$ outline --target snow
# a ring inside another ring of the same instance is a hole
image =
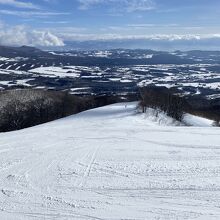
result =
[[[15,85],[15,83],[14,85],[12,81],[0,81],[1,86],[2,85],[9,86]]]
[[[73,91],[86,90],[91,89],[91,87],[81,87],[79,88],[72,88],[69,90]]]
[[[18,66],[15,70],[19,70],[21,67],[22,66]]]
[[[64,69],[61,67],[45,67],[41,66],[41,67],[33,69],[32,69],[28,72],[32,73],[36,73],[40,75],[43,75],[49,77],[69,77],[76,78],[80,77],[80,71],[79,71],[76,69],[69,67],[69,70],[68,68]],[[71,71],[71,73],[68,72]],[[62,65],[61,63],[60,65]]]
[[[10,69],[12,65],[10,65],[4,69],[6,69],[6,70]]]
[[[28,82],[32,80],[31,77],[30,79],[16,80],[16,85],[20,85],[27,86],[28,87],[32,85],[28,84]]]
[[[0,219],[12,220],[41,219],[113,219],[133,219],[137,220],[158,219],[220,219],[220,144],[219,139],[220,129],[213,127],[202,127],[166,126],[162,126],[156,121],[145,115],[136,113],[136,103],[122,103],[91,110],[46,124],[19,131],[0,134]]]
[[[209,127],[213,126],[214,122],[215,121],[204,118],[196,116],[189,114],[185,114],[184,118],[184,122],[188,125],[192,126],[205,127]]]
[[[9,58],[4,57],[0,57],[0,61],[7,61]]]
[[[126,79],[121,79],[120,82],[123,83],[128,83],[132,82],[132,80]]]
[[[0,61],[14,62],[19,61],[26,61],[30,58],[20,57],[10,58],[4,57],[0,57]]]
[[[152,54],[148,54],[143,57],[147,59],[152,59],[154,55]]]
[[[102,74],[102,72],[99,72],[97,73],[93,71],[101,71],[99,67],[94,67],[78,66],[62,66],[64,64],[60,63],[61,66],[60,67],[51,66],[49,67],[40,67],[33,69],[29,70],[30,73],[35,73],[43,76],[52,77],[59,77],[63,78],[68,77],[75,78],[79,78],[82,71],[86,71],[93,75],[91,76],[86,76],[80,78],[93,78],[95,77],[100,78]]]
[[[155,86],[163,86],[169,88],[174,87],[183,91],[182,94],[200,95],[205,97],[208,99],[213,99],[219,96],[220,83],[219,72],[216,70],[217,64],[191,64],[193,65],[185,64],[180,65],[170,64],[146,65],[130,65],[129,67],[123,66],[109,66],[111,67],[104,66],[100,67],[96,66],[76,66],[61,62],[57,63],[53,63],[50,67],[49,61],[43,64],[29,61],[24,64],[17,59],[13,61],[5,60],[0,65],[0,70],[1,74],[29,75],[34,77],[39,76],[53,80],[57,78],[67,78],[69,81],[76,80],[80,83],[86,80],[92,81],[97,80],[100,84],[102,80],[111,84],[115,82],[122,85],[127,83],[129,88],[132,89],[130,85],[137,85],[138,87],[142,87],[150,85]],[[28,71],[19,71],[25,67]],[[95,56],[95,52],[91,52],[91,56]],[[104,51],[100,53],[103,55]],[[150,54],[145,56],[151,56]],[[108,56],[111,57],[110,53]],[[97,51],[98,55],[99,51]]]
[[[156,124],[160,125],[161,126],[183,126],[184,124],[168,116],[167,115],[165,112],[159,110],[151,109],[153,108],[149,108],[147,109],[145,114],[142,114],[143,119],[153,122]]]
[[[108,51],[97,51],[99,52],[95,52],[95,53],[90,55],[90,56],[99,57],[105,57],[106,58],[110,56],[111,54],[112,56],[112,53]]]

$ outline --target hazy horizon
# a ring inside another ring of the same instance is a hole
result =
[[[70,49],[106,49],[123,48],[134,49],[138,48],[158,50],[167,50],[171,51],[176,50],[220,50],[220,28],[218,22],[220,18],[219,8],[220,2],[215,0],[211,3],[206,0],[189,0],[181,1],[169,0],[165,2],[162,0],[73,0],[69,1],[53,0],[31,0],[27,1],[19,0],[0,0],[0,45],[16,46],[27,45],[43,48]]]

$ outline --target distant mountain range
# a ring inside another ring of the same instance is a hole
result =
[[[34,47],[24,46],[18,47],[0,46],[0,56],[5,57],[11,57],[9,58],[16,57],[28,57],[45,56],[45,55],[47,56],[50,54],[47,52]]]
[[[170,40],[172,39],[157,39],[114,39],[110,40],[106,39],[101,40],[73,41],[65,41],[65,46],[54,48],[60,50],[71,50],[69,49],[78,50],[105,50],[121,48],[126,49],[146,49],[170,51],[180,50],[184,51],[195,50],[209,50],[211,51],[220,50],[220,38],[212,38],[211,40],[208,38],[203,38],[195,39],[197,38],[187,39],[176,39]]]
[[[179,51],[170,52],[158,51],[143,49],[135,49],[133,50],[120,48],[122,49],[98,50],[100,49],[92,50],[79,50],[80,46],[79,46],[78,50],[51,51],[47,51],[43,50],[33,47],[26,46],[16,47],[0,46],[0,57],[13,58],[21,57],[36,60],[41,63],[41,62],[50,64],[55,63],[63,63],[63,65],[104,65],[127,65],[168,64],[185,64],[208,63],[220,63],[220,51],[205,51],[197,50],[185,52]],[[84,47],[86,48],[87,43]]]

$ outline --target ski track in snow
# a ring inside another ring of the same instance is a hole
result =
[[[106,220],[133,219],[137,220],[154,219],[220,219],[220,129],[212,127],[189,127],[161,126],[135,112],[136,103],[127,103],[125,109],[125,104],[116,104],[92,110],[42,125],[19,131],[0,134],[0,219],[7,220],[44,219],[101,219]]]

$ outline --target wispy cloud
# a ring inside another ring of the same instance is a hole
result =
[[[0,14],[10,15],[14,16],[25,17],[31,17],[29,16],[36,17],[41,17],[43,18],[51,16],[68,15],[69,13],[52,12],[46,11],[36,10],[38,11],[32,10],[27,11],[7,10],[0,10]]]
[[[144,28],[159,27],[157,28],[166,27],[177,27],[180,25],[176,24],[172,23],[174,24],[160,24],[146,23],[146,24],[144,23],[142,24],[128,24],[127,27],[136,28]]]
[[[0,4],[5,5],[14,6],[12,7],[20,8],[33,9],[37,9],[40,8],[36,5],[30,2],[25,1],[11,0],[0,0]]]
[[[44,21],[41,23],[48,24],[68,24],[71,22],[69,21]]]
[[[113,8],[122,11],[132,12],[137,11],[144,11],[151,10],[155,8],[155,3],[152,1],[154,0],[78,0],[78,1],[80,4],[80,9],[85,10],[95,7],[104,5],[110,7],[108,8]]]

